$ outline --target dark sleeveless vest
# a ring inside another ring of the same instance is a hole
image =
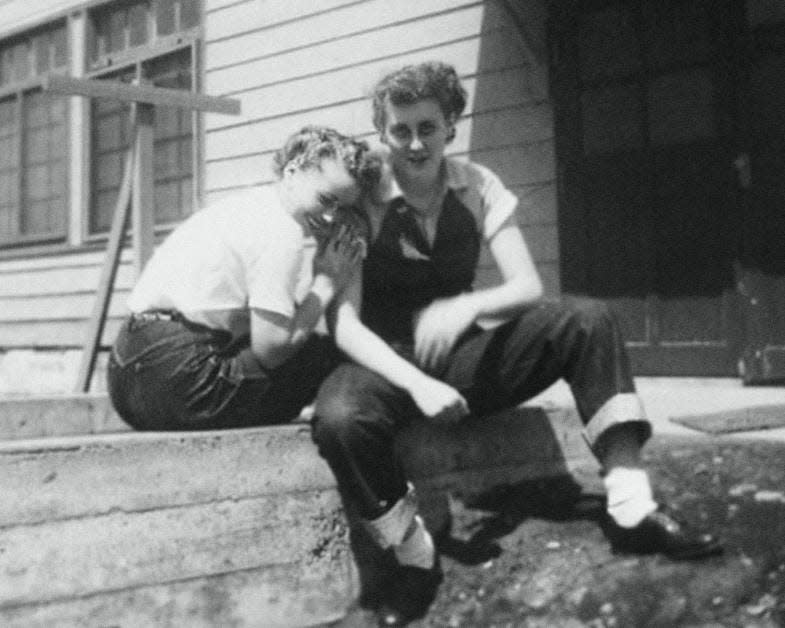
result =
[[[436,299],[451,296],[471,290],[480,253],[480,236],[474,216],[458,199],[451,189],[447,191],[439,218],[432,248],[417,225],[412,209],[407,206],[402,198],[392,201],[382,221],[379,234],[369,248],[364,264],[362,318],[366,325],[388,342],[411,344],[413,337],[412,318],[414,313]]]

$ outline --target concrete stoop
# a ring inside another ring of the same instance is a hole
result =
[[[361,584],[349,544],[349,530],[332,474],[315,450],[307,423],[253,429],[182,433],[118,433],[0,441],[0,626],[22,628],[59,626],[234,627],[308,626],[339,619],[357,595]],[[449,518],[447,491],[459,500],[498,485],[568,474],[588,485],[596,477],[597,467],[582,438],[574,409],[523,408],[446,429],[418,423],[403,433],[398,441],[429,525],[439,529]]]

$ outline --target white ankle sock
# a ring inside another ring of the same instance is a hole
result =
[[[400,544],[394,546],[393,550],[398,562],[402,565],[414,566],[424,569],[429,569],[434,566],[435,556],[435,549],[433,540],[430,534],[427,530],[421,517],[417,514],[412,521],[413,530],[404,539]]]
[[[613,467],[603,479],[607,494],[607,511],[617,524],[624,528],[632,528],[636,526],[649,514],[658,508],[653,498],[652,491],[648,475],[645,470],[637,468],[619,467]]]

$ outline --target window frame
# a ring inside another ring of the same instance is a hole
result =
[[[108,9],[118,2],[106,2],[88,8],[85,13],[87,24],[83,45],[85,54],[85,78],[98,79],[104,76],[133,69],[135,76],[141,76],[143,65],[158,58],[190,49],[191,93],[198,93],[202,82],[200,58],[204,33],[202,18],[198,25],[157,38],[153,29],[148,42],[117,51],[100,54],[93,59],[92,52],[96,44],[96,34],[92,13]],[[91,232],[91,220],[93,209],[93,157],[92,152],[93,108],[88,105],[85,118],[84,139],[87,151],[84,177],[88,183],[85,188],[85,198],[80,209],[82,213],[80,240],[85,246],[107,241],[109,231]],[[202,191],[203,117],[198,111],[193,111],[191,126],[192,147],[191,156],[191,202],[190,213],[196,211],[200,205]],[[179,220],[154,225],[154,232],[158,240],[179,224]],[[148,20],[148,25],[156,23],[152,15]],[[156,1],[151,0],[150,7]]]
[[[42,89],[45,78],[52,75],[69,75],[72,61],[72,38],[69,20],[62,17],[54,16],[32,27],[10,34],[2,39],[2,43],[10,43],[22,41],[33,41],[37,35],[62,27],[65,35],[65,57],[62,65],[50,68],[46,71],[9,84],[0,84],[0,100],[12,98],[16,102],[14,115],[17,125],[16,145],[18,169],[17,178],[17,199],[20,203],[13,222],[16,233],[7,241],[0,240],[0,258],[17,255],[20,250],[26,252],[33,247],[46,247],[67,245],[69,234],[69,220],[75,208],[71,207],[70,197],[71,191],[70,168],[66,167],[64,186],[63,190],[65,205],[62,228],[56,232],[46,233],[24,234],[20,232],[23,207],[20,205],[24,195],[24,114],[22,109],[25,95]],[[69,148],[72,142],[71,125],[72,114],[70,104],[66,102],[63,123],[66,144]],[[29,60],[32,69],[38,64],[35,54]],[[68,147],[65,154],[68,162]]]

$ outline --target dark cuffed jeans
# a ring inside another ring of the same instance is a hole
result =
[[[651,430],[635,391],[623,342],[616,319],[603,302],[589,299],[566,299],[562,301],[541,301],[529,307],[515,319],[491,330],[475,328],[461,338],[439,378],[459,390],[465,397],[473,414],[482,415],[513,407],[534,396],[562,377],[570,384],[589,444],[593,446],[605,430],[621,423],[630,423],[642,443],[650,434]],[[345,498],[349,499],[362,518],[370,520],[380,516],[405,495],[407,486],[402,467],[394,452],[393,439],[414,417],[423,417],[410,396],[378,375],[357,365],[347,363],[339,367],[323,384],[317,398],[313,437],[321,454],[332,468]]]
[[[172,321],[132,316],[122,326],[111,352],[108,369],[108,388],[112,403],[124,421],[137,430],[195,430],[246,427],[286,422],[297,417],[302,408],[313,401],[321,383],[343,359],[330,338],[313,335],[299,352],[285,364],[273,370],[263,368],[251,351],[248,337],[233,341],[231,334],[192,323],[175,313]]]

